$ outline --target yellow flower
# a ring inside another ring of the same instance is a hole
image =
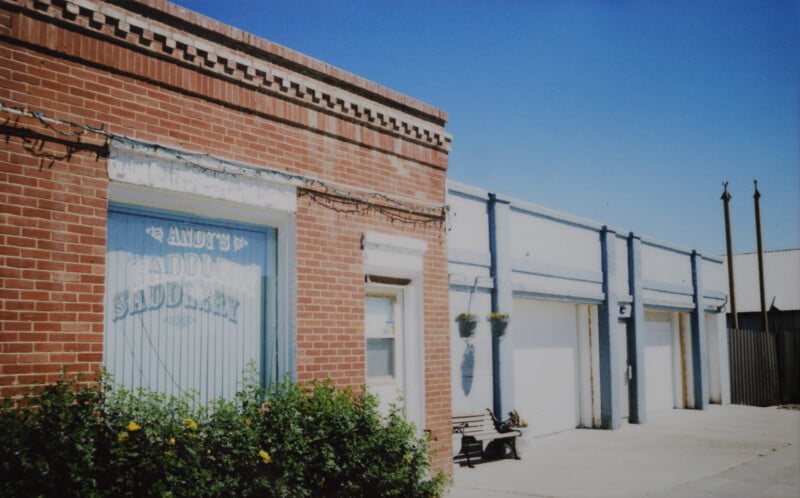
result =
[[[412,456],[410,453],[408,453],[404,455],[404,461],[407,463],[411,463],[413,457]]]
[[[135,422],[130,422],[127,426],[127,430],[130,432],[134,432],[140,430],[141,428],[141,426]]]
[[[261,458],[262,460],[265,464],[269,464],[271,462],[271,458],[269,454],[269,453],[262,449],[263,450],[260,450],[258,454]]]
[[[196,431],[198,429],[198,425],[196,422],[189,418],[184,418],[183,420],[184,424],[188,426],[192,431]]]
[[[174,437],[171,437],[169,440],[169,444],[171,445],[175,445],[176,442]]]
[[[122,432],[118,434],[117,439],[119,443],[121,443],[125,441],[129,438],[129,436],[127,432]]]
[[[251,424],[251,420],[248,418],[247,417],[244,421],[245,425],[250,426]]]
[[[209,449],[207,449],[207,454],[210,455],[211,454],[211,450]]]

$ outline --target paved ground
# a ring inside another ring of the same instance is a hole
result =
[[[800,497],[800,410],[712,405],[708,411],[678,410],[653,414],[646,425],[626,425],[618,431],[576,430],[539,438],[523,438],[519,445],[522,461],[506,460],[484,463],[472,468],[454,466],[454,483],[448,498],[507,497],[669,497]]]

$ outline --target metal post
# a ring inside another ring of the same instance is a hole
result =
[[[707,351],[708,345],[705,324],[703,297],[702,256],[694,250],[691,257],[693,294],[694,308],[691,314],[691,352],[692,378],[694,404],[693,408],[701,410],[708,410],[709,398],[708,357]]]
[[[763,254],[760,214],[760,194],[757,187],[757,180],[754,180],[755,189],[753,194],[755,211],[756,230],[757,240],[759,279],[761,319],[762,328],[765,332],[769,332],[768,325],[768,320],[765,302],[765,286],[764,279]]]
[[[645,388],[644,367],[644,338],[645,334],[643,292],[643,282],[641,258],[641,238],[630,232],[628,239],[628,281],[630,292],[633,297],[632,310],[626,325],[627,357],[620,360],[627,360],[632,369],[633,376],[629,384],[629,422],[641,424],[646,423],[647,415],[647,393]]]
[[[617,279],[616,264],[616,233],[611,229],[604,226],[600,232],[601,240],[601,263],[603,274],[603,286],[604,298],[598,309],[598,347],[600,388],[601,426],[605,429],[619,429],[621,422],[621,395],[623,371],[618,343],[624,339],[617,329],[618,317]]]
[[[736,305],[734,275],[734,262],[732,244],[732,234],[730,218],[729,202],[732,197],[727,190],[728,182],[723,182],[724,191],[721,197],[723,201],[725,222],[728,276],[729,282],[729,299],[731,312],[733,320],[733,329],[739,329],[738,315]]]
[[[490,193],[488,206],[489,222],[489,236],[491,259],[491,275],[494,280],[491,297],[491,311],[509,313],[513,306],[512,273],[509,220],[510,212],[510,201],[498,198],[495,193]],[[492,348],[493,410],[497,417],[513,408],[514,378],[509,372],[513,372],[513,357],[510,350],[502,344],[501,337],[491,333],[492,341]]]

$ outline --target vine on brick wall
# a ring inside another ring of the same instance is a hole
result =
[[[239,164],[207,154],[189,152],[140,141],[106,131],[103,125],[99,128],[53,117],[21,107],[7,106],[0,101],[0,136],[5,136],[6,143],[17,138],[25,151],[40,160],[39,169],[52,168],[56,162],[70,161],[74,154],[85,151],[94,155],[96,160],[108,156],[112,139],[132,149],[163,152],[188,167],[210,175],[219,176],[245,177],[278,180],[298,187],[298,195],[340,214],[351,214],[378,213],[392,222],[416,225],[443,224],[447,218],[448,205],[423,206],[417,201],[407,201],[384,193],[361,190],[354,187],[342,187],[311,177],[268,168],[257,168]]]
[[[39,169],[50,168],[58,161],[70,161],[74,154],[81,151],[87,151],[94,154],[97,159],[108,156],[108,142],[111,136],[103,130],[45,116],[43,113],[30,111],[26,108],[9,107],[0,102],[0,112],[4,116],[0,124],[0,136],[4,135],[6,144],[13,138],[18,138],[23,148],[31,155],[39,159]]]
[[[359,214],[372,212],[379,213],[392,222],[396,222],[417,225],[424,225],[432,223],[442,224],[445,220],[447,207],[428,209],[413,209],[403,206],[388,206],[371,200],[351,198],[332,192],[317,191],[308,189],[299,189],[298,196],[307,198],[312,202],[319,204],[340,214]]]

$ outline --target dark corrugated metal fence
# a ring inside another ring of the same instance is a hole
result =
[[[780,402],[784,404],[791,403],[800,403],[800,330],[790,331],[778,332],[776,336],[776,345],[778,357],[778,374],[780,382]]]
[[[789,332],[768,333],[760,331],[728,329],[731,384],[731,403],[755,406],[769,406],[800,401],[800,386],[798,360],[800,360],[800,334]]]

